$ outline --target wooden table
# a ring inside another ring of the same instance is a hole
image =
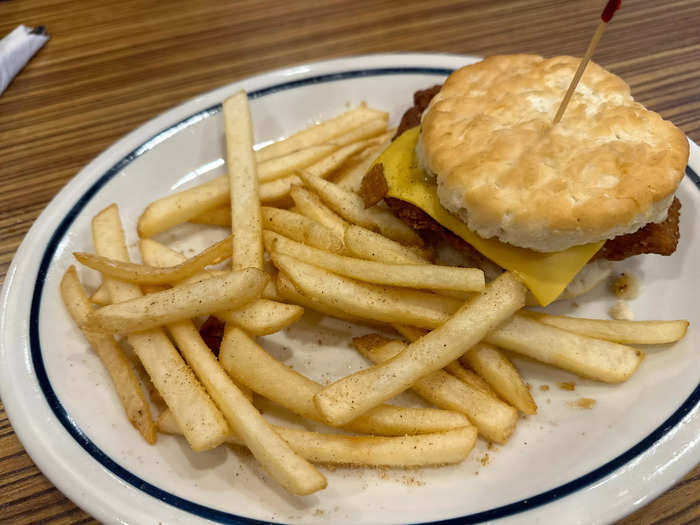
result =
[[[91,159],[120,137],[157,114],[197,94],[265,70],[325,58],[377,52],[428,51],[486,55],[515,52],[582,55],[596,25],[603,0],[426,1],[330,1],[262,2],[249,0],[225,2],[206,1],[106,0],[91,2],[58,0],[13,0],[0,2],[0,36],[21,24],[46,26],[52,38],[0,98],[0,282],[4,277],[14,253],[31,224],[58,190]],[[621,76],[631,85],[635,98],[679,126],[691,139],[700,142],[700,0],[625,2],[597,50],[595,60]],[[91,523],[95,521],[64,497],[36,468],[19,443],[0,404],[0,523]],[[700,521],[700,467],[696,467],[679,484],[621,523],[681,523]]]

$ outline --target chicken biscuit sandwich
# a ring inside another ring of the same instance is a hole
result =
[[[601,275],[599,260],[617,260],[643,253],[672,254],[677,245],[680,202],[673,196],[684,174],[689,154],[689,145],[682,131],[633,100],[629,87],[621,78],[590,62],[560,122],[551,123],[580,60],[565,56],[547,59],[532,55],[493,56],[455,71],[442,86],[415,94],[415,105],[404,116],[399,135],[377,159],[363,182],[363,194],[368,205],[384,198],[394,212],[429,239],[444,238],[488,264],[511,270],[519,275],[542,306],[556,299],[574,280],[596,282]]]

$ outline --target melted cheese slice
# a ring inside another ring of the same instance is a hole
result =
[[[399,199],[419,207],[439,223],[460,237],[484,255],[502,267],[517,274],[529,289],[541,305],[545,306],[556,299],[581,269],[603,245],[604,241],[573,247],[561,252],[543,253],[502,243],[495,238],[487,239],[480,237],[467,228],[465,224],[441,205],[437,195],[437,186],[431,182],[416,160],[415,149],[419,134],[419,126],[405,132],[399,137],[375,160],[374,164],[382,163],[389,190],[387,196]]]

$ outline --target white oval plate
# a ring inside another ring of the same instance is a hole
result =
[[[75,250],[91,250],[90,217],[113,201],[119,204],[129,241],[136,241],[135,220],[150,200],[223,173],[223,134],[219,102],[242,87],[250,93],[256,138],[261,142],[277,138],[363,102],[391,111],[391,120],[396,123],[415,90],[441,82],[449,70],[477,60],[473,57],[426,54],[400,54],[356,57],[293,67],[251,78],[210,92],[171,110],[130,133],[86,166],[53,200],[28,232],[9,270],[3,289],[0,348],[2,397],[16,433],[37,465],[60,490],[100,521],[115,523],[191,523],[207,520],[226,523],[251,523],[255,520],[300,523],[397,523],[451,520],[461,523],[489,520],[588,523],[614,520],[649,502],[693,467],[700,458],[700,440],[697,294],[700,241],[696,228],[700,203],[699,179],[690,169],[678,192],[683,205],[680,247],[673,257],[643,256],[620,265],[642,276],[642,295],[630,304],[638,319],[688,318],[692,325],[684,341],[666,348],[651,348],[639,371],[624,385],[601,385],[531,362],[517,361],[540,407],[538,415],[523,419],[507,445],[488,449],[481,440],[469,458],[458,466],[417,470],[327,469],[328,489],[307,498],[290,497],[265,477],[250,456],[224,447],[205,453],[192,453],[181,438],[160,435],[156,446],[147,446],[126,419],[102,367],[68,317],[58,295],[58,283]],[[308,313],[302,323],[284,333],[265,338],[264,345],[279,359],[320,381],[327,381],[366,364],[349,348],[350,337],[369,330]],[[614,298],[600,291],[581,301],[577,309],[569,302],[553,309],[605,318]],[[184,227],[179,247],[197,247],[203,235]],[[580,396],[598,401],[591,411],[571,407]],[[699,171],[700,153],[693,143],[690,166]],[[576,382],[574,393],[556,388],[559,381]],[[81,269],[81,277],[91,285],[97,282],[94,274]]]

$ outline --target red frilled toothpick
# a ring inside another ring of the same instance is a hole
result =
[[[585,53],[562,101],[560,105],[553,121],[553,125],[557,124],[561,119],[582,75],[596,48],[608,24],[611,20],[614,14],[621,7],[621,0],[609,0],[606,5],[601,15],[601,19]]]

